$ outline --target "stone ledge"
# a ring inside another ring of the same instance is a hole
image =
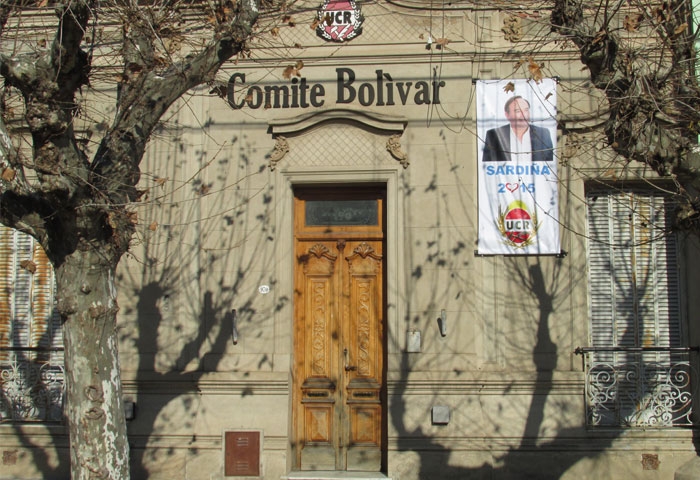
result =
[[[341,471],[299,471],[295,472],[291,472],[285,476],[282,476],[280,480],[391,480],[391,478],[379,472],[363,472]]]

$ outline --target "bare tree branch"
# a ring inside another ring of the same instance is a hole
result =
[[[26,182],[18,183],[23,176],[16,176],[17,182],[3,185],[0,214],[4,223],[26,231],[39,239],[46,249],[50,250],[48,226],[63,216],[74,215],[74,203],[70,199],[76,197],[76,191],[86,187],[88,160],[76,141],[73,126],[73,119],[78,109],[75,99],[76,90],[87,83],[89,68],[86,54],[80,48],[90,11],[88,4],[83,2],[69,2],[57,6],[56,11],[59,21],[54,39],[49,49],[22,52],[12,56],[0,55],[0,72],[8,85],[17,88],[24,97],[26,121],[32,136],[34,161],[23,166],[34,170],[38,181],[34,188],[29,188]],[[65,204],[63,213],[57,216],[56,205]],[[10,172],[4,177],[11,178]]]
[[[563,35],[579,49],[582,62],[588,67],[593,84],[606,95],[610,108],[604,131],[613,150],[627,159],[647,164],[660,175],[678,178],[683,188],[678,192],[685,203],[678,216],[678,226],[700,230],[697,220],[700,215],[700,158],[696,146],[700,122],[700,91],[694,69],[693,35],[689,26],[691,10],[689,1],[651,2],[644,0],[624,2],[598,2],[591,6],[601,12],[590,16],[591,3],[580,0],[555,0],[551,18],[553,30]],[[623,39],[619,28],[613,28],[611,19],[624,13],[623,32],[628,36]]]
[[[139,165],[149,137],[167,109],[189,89],[213,79],[216,72],[224,62],[243,49],[246,41],[252,33],[252,26],[259,15],[256,1],[239,2],[231,20],[225,25],[221,25],[208,45],[199,52],[188,56],[182,61],[161,69],[154,58],[154,48],[156,25],[141,25],[141,29],[130,26],[124,40],[125,66],[118,107],[118,114],[113,125],[103,139],[92,166],[90,184],[106,195],[110,204],[125,205],[139,198],[140,194],[136,187],[140,176]],[[130,233],[132,228],[127,221],[119,226]]]

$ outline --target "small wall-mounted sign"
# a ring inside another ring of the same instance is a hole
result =
[[[421,332],[418,330],[411,330],[407,332],[407,338],[406,351],[409,353],[421,353]]]
[[[364,19],[359,8],[354,0],[325,0],[323,4],[318,11],[318,23],[316,29],[317,34],[321,37],[329,41],[342,42],[352,39],[362,32],[362,26]]]
[[[260,466],[261,447],[262,440],[260,431],[224,431],[224,477],[260,477]]]
[[[445,425],[449,424],[450,420],[450,407],[445,405],[434,405],[431,410],[431,420],[433,425]]]

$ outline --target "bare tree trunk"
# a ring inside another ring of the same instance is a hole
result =
[[[115,262],[108,262],[94,251],[75,251],[56,271],[59,294],[59,306],[64,322],[66,388],[65,407],[70,433],[72,480],[101,478],[115,480],[129,478],[129,451],[122,399],[116,323],[117,304],[115,284]],[[108,441],[94,441],[102,437]]]
[[[56,2],[57,24],[48,48],[31,48],[10,54],[0,52],[0,76],[23,95],[25,124],[31,134],[32,160],[17,158],[0,118],[0,222],[36,237],[53,263],[57,281],[58,310],[64,323],[66,387],[65,410],[70,432],[72,480],[95,479],[125,480],[129,478],[129,453],[122,399],[116,326],[117,310],[115,273],[119,260],[128,249],[137,221],[130,206],[144,193],[139,190],[140,166],[148,140],[164,112],[189,89],[215,80],[215,74],[224,62],[244,49],[259,15],[259,1],[255,0],[202,8],[201,13],[215,20],[210,37],[198,52],[188,51],[176,59],[163,49],[162,36],[173,30],[171,1],[148,6],[128,3],[117,4],[118,18],[124,21],[122,45],[123,73],[119,79],[116,115],[92,159],[87,157],[85,137],[75,133],[73,125],[83,106],[75,97],[89,81],[93,51],[86,49],[85,33],[98,26],[102,13],[114,12],[110,6],[103,10],[99,2],[83,1]],[[36,8],[33,2],[0,2],[0,35],[10,13],[20,15],[24,8]],[[270,2],[282,9],[286,2]],[[163,65],[163,57],[173,60]]]

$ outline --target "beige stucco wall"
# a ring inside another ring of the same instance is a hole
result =
[[[303,17],[276,38],[252,45],[251,58],[227,65],[217,78],[224,84],[233,73],[245,73],[249,84],[282,85],[285,66],[303,59],[302,77],[326,87],[325,104],[320,109],[235,109],[203,87],[170,111],[144,160],[142,186],[150,191],[139,213],[139,235],[119,272],[121,355],[125,396],[137,406],[129,430],[137,478],[198,479],[223,478],[222,433],[231,429],[262,431],[264,479],[276,479],[293,469],[290,434],[293,297],[292,186],[303,183],[382,183],[387,187],[387,318],[388,474],[396,480],[451,478],[672,478],[675,470],[694,455],[691,430],[589,430],[585,429],[582,360],[573,350],[588,343],[584,181],[610,172],[609,156],[594,133],[579,134],[584,147],[570,150],[560,128],[560,211],[563,257],[477,257],[476,120],[474,78],[523,77],[512,66],[534,47],[549,76],[559,76],[559,121],[573,131],[595,122],[599,98],[581,88],[587,81],[574,52],[526,36],[519,44],[504,39],[500,29],[507,12],[481,9],[433,11],[400,8],[384,2],[363,6],[366,21],[363,35],[346,45],[328,44],[317,38]],[[371,106],[334,103],[336,67],[352,68],[359,82],[375,82],[377,68],[399,81],[444,81],[439,105]],[[353,123],[327,122],[302,131],[280,126],[298,117],[331,112],[337,108],[348,109],[346,119],[369,114],[381,125],[405,124],[400,143],[410,163],[406,168],[385,149],[387,133]],[[689,240],[683,242],[686,284],[696,285],[697,245]],[[290,151],[271,169],[269,156],[276,146],[273,131],[285,129]],[[452,415],[448,425],[432,425],[430,414],[434,405],[449,405]],[[526,34],[549,31],[530,10],[524,10]],[[406,352],[406,332],[421,332],[421,352]],[[426,50],[426,36],[451,39],[447,48]],[[642,454],[657,454],[660,462],[657,470],[642,470]],[[6,433],[3,448],[24,451],[19,436]],[[449,332],[442,338],[435,321],[444,308]],[[7,470],[24,477],[31,454]],[[690,296],[683,306],[688,319],[697,311],[698,300]],[[232,309],[237,311],[238,342],[232,343]],[[697,331],[691,331],[689,344],[697,344]],[[307,48],[281,48],[299,43]]]
[[[397,479],[434,478],[522,478],[523,474],[538,478],[671,478],[675,469],[694,455],[690,431],[589,431],[585,429],[582,361],[573,349],[588,344],[584,182],[608,168],[609,158],[595,134],[579,136],[583,148],[564,151],[567,139],[560,135],[560,209],[563,257],[508,258],[475,256],[477,223],[475,78],[521,77],[525,72],[512,70],[522,45],[505,41],[499,31],[505,12],[453,11],[440,16],[444,32],[433,36],[450,38],[449,48],[425,50],[426,33],[437,25],[428,13],[367,5],[365,32],[348,45],[325,44],[304,28],[283,30],[280,42],[315,45],[303,50],[252,50],[253,60],[230,65],[219,76],[224,82],[234,73],[246,74],[246,85],[290,85],[283,75],[285,67],[302,58],[301,74],[309,84],[325,85],[322,108],[230,108],[224,100],[199,91],[170,119],[164,142],[154,142],[146,169],[169,181],[152,193],[166,196],[162,206],[148,205],[139,220],[146,227],[157,221],[156,230],[144,229],[144,248],[156,246],[153,268],[143,269],[150,253],[135,251],[136,262],[127,263],[134,279],[147,270],[168,293],[167,314],[160,295],[122,315],[125,337],[142,338],[147,311],[158,324],[151,347],[154,360],[144,368],[144,352],[136,342],[124,341],[126,388],[147,413],[138,415],[131,428],[133,443],[146,447],[145,463],[154,473],[164,465],[177,465],[186,478],[219,478],[222,460],[220,438],[225,429],[260,429],[264,437],[264,478],[277,478],[293,468],[289,434],[292,349],[292,188],[294,184],[376,182],[387,184],[387,312],[388,474]],[[375,83],[378,68],[398,82],[442,80],[439,105],[404,105],[363,107],[357,103],[335,104],[337,67],[353,69],[359,83]],[[588,126],[600,99],[579,89],[586,78],[573,54],[550,45],[538,52],[549,74],[559,76],[559,121],[569,129]],[[370,114],[389,125],[405,122],[400,144],[410,163],[405,169],[385,148],[386,134],[360,124],[314,123],[314,116],[341,108],[349,118]],[[449,405],[452,417],[448,425],[431,425],[430,414],[434,405]],[[287,137],[289,152],[270,168],[277,133]],[[421,352],[406,353],[406,335],[408,330],[421,332]],[[230,341],[230,309],[238,310],[238,345]],[[642,454],[658,454],[658,470],[642,470]],[[446,309],[449,334],[440,336],[435,319]],[[477,33],[477,23],[491,23],[491,31]],[[542,31],[536,20],[525,20],[526,28]],[[257,292],[260,285],[270,286],[268,295]],[[192,391],[172,393],[184,384]],[[163,387],[148,388],[160,380]]]

